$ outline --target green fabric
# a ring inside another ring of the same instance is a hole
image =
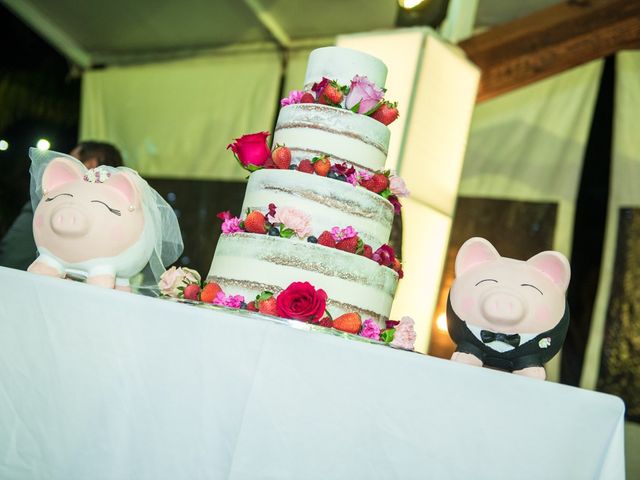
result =
[[[239,167],[226,147],[235,138],[247,133],[270,130],[274,122],[279,99],[278,92],[281,75],[281,61],[279,53],[274,50],[260,52],[224,54],[187,60],[130,67],[117,67],[86,72],[83,77],[80,139],[94,139],[112,142],[122,150],[126,165],[139,171],[143,176],[229,180],[238,180],[246,178],[246,172]]]

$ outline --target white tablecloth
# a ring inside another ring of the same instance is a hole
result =
[[[402,479],[425,478],[468,479],[615,479],[624,477],[623,403],[615,397],[332,336],[288,327],[259,318],[249,318],[0,268],[0,479],[258,479]]]

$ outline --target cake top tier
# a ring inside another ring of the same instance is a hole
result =
[[[356,75],[365,76],[379,87],[384,89],[387,73],[387,67],[382,61],[375,57],[359,51],[341,47],[326,47],[313,50],[309,57],[304,83],[307,88],[314,83],[319,82],[325,77],[331,80],[335,80],[342,85],[350,85],[351,81]]]

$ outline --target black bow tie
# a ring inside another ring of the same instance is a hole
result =
[[[489,331],[485,330],[481,330],[480,335],[483,343],[490,343],[494,341],[499,341],[510,345],[516,348],[520,343],[520,334],[512,334],[496,333]]]

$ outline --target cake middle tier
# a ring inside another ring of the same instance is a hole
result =
[[[388,319],[399,277],[393,270],[365,257],[303,241],[250,233],[234,233],[220,236],[207,279],[218,283],[226,294],[243,295],[248,303],[263,291],[271,291],[276,295],[294,282],[309,282],[316,288],[322,288],[328,295],[327,308],[334,318],[345,313],[358,312],[363,319],[372,318],[383,328]]]
[[[289,148],[295,163],[303,159],[328,155],[333,163],[346,163],[356,168],[373,172],[383,170],[386,162],[390,136],[390,132],[387,126],[368,116],[355,113],[350,110],[317,104],[307,103],[284,106],[280,111],[273,138],[273,145],[283,145]]]
[[[393,221],[394,209],[390,202],[379,195],[361,187],[355,187],[349,183],[313,174],[309,174],[292,170],[264,169],[252,173],[248,183],[242,208],[243,215],[248,209],[267,213],[269,203],[275,204],[276,208],[286,206],[301,210],[310,216],[313,235],[318,236],[325,230],[329,231],[334,227],[344,228],[350,226],[354,228],[363,242],[370,245],[374,250],[388,242]]]

